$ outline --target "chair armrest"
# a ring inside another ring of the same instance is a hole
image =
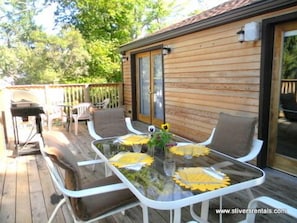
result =
[[[261,150],[263,142],[262,140],[257,139],[253,139],[252,146],[250,152],[245,156],[238,158],[236,159],[239,161],[243,162],[247,162],[253,160],[256,156],[257,158],[257,156]]]
[[[128,130],[133,133],[138,134],[143,134],[143,132],[136,130],[132,125],[132,123],[130,117],[126,117],[125,120],[126,125]]]
[[[94,125],[94,124],[92,120],[91,120],[87,121],[87,123],[88,131],[92,138],[96,140],[97,140],[104,138],[100,136],[95,132]]]
[[[203,142],[197,143],[200,145],[209,145],[212,141],[215,131],[215,128],[214,128],[211,133],[211,134],[207,140]]]
[[[279,209],[279,211],[283,210],[285,215],[286,214],[292,216],[293,218],[297,218],[297,209],[288,205],[284,203],[269,197],[265,196],[261,196],[250,201],[248,205],[248,209],[253,209],[257,208],[259,202],[263,203],[271,207]],[[254,222],[255,220],[255,213],[248,213],[246,216],[246,220],[241,222],[249,222],[247,223]]]
[[[284,106],[280,105],[280,110],[284,110],[282,111],[287,112],[296,113],[297,115],[297,110],[293,110],[284,108],[282,107]]]
[[[80,166],[94,165],[95,164],[105,163],[104,160],[98,159],[94,160],[90,160],[82,161],[77,162],[77,165]]]
[[[90,196],[100,194],[116,191],[120,190],[127,189],[127,187],[124,183],[120,183],[97,187],[84,189],[75,191],[66,189],[66,188],[59,183],[56,183],[56,185],[61,192],[67,196],[77,198]]]

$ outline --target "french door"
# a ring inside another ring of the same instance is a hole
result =
[[[163,59],[161,50],[148,51],[150,52],[141,53],[136,55],[136,74],[137,106],[137,116],[138,120],[142,121],[149,124],[153,124],[158,126],[164,122],[164,92],[163,85],[164,87],[163,78]]]
[[[297,94],[297,89],[293,86],[297,86],[297,22],[287,22],[289,23],[280,24],[275,27],[274,49],[273,62],[271,93],[270,123],[269,127],[268,154],[268,165],[275,168],[297,176],[297,121],[288,120],[281,108],[280,99],[281,94],[290,93]]]

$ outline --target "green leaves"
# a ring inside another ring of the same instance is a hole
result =
[[[0,21],[0,36],[1,52],[0,73],[1,77],[13,77],[18,84],[58,83],[117,82],[121,81],[121,62],[118,50],[119,46],[139,37],[146,33],[151,33],[165,26],[164,19],[169,13],[172,7],[164,0],[51,0],[8,0],[0,4],[0,17],[5,16]],[[45,33],[35,24],[34,17],[48,2],[57,2],[56,20],[64,29],[56,36],[52,36]]]
[[[157,132],[155,132],[153,133],[151,138],[149,142],[148,143],[149,146],[154,146],[156,147],[165,149],[167,144],[169,144],[171,140],[172,136],[172,135],[169,131],[169,126],[171,126],[167,123],[161,125],[161,129]]]
[[[284,46],[282,66],[283,66],[282,71],[282,78],[285,79],[297,79],[297,67],[296,63],[297,57],[297,36],[288,36],[290,37],[285,37],[284,42]]]

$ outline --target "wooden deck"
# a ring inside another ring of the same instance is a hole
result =
[[[17,222],[28,223],[32,222],[37,223],[42,223],[47,221],[55,206],[51,201],[50,196],[56,192],[44,162],[40,154],[19,156],[14,158],[10,149],[2,150],[0,160],[0,189],[1,193],[0,206],[0,222],[12,223]],[[262,185],[252,189],[255,196],[266,195],[280,200],[287,203],[292,206],[297,207],[297,195],[296,191],[297,185],[297,178],[271,169],[265,169],[267,176],[265,183]],[[92,140],[88,134],[85,123],[79,123],[79,134],[77,137],[72,133],[67,132],[63,127],[55,127],[53,132],[44,131],[45,139],[47,141],[47,136],[61,133],[66,136],[69,141],[69,149],[76,155],[82,159],[89,159],[94,157],[94,152],[91,151],[90,145]],[[142,222],[142,215],[141,208],[137,207],[127,211],[125,215],[118,214],[98,222],[101,223],[137,223]],[[248,201],[247,193],[244,191],[239,193],[235,193],[224,197],[223,204],[224,208],[236,208],[243,209],[247,207]],[[150,222],[164,223],[169,222],[169,212],[149,209]],[[282,215],[276,215],[268,214],[260,217],[261,222],[295,222],[294,220]],[[214,212],[218,207],[218,198],[210,201],[209,222],[218,222],[218,215]],[[72,222],[65,207],[60,211],[55,220],[56,223]],[[84,171],[86,179],[91,175],[93,177],[103,177],[102,166],[100,166],[93,172],[90,168]],[[223,222],[237,222],[245,217],[243,214],[235,214],[231,215],[223,215]],[[191,220],[188,207],[182,209],[182,223]],[[135,127],[141,130],[146,130],[146,127],[140,123],[134,123]],[[199,209],[199,203],[195,206]]]

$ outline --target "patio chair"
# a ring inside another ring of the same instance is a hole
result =
[[[89,134],[96,140],[98,140],[107,137],[121,136],[130,133],[139,134],[143,134],[143,133],[135,129],[132,125],[130,117],[125,117],[124,109],[119,107],[120,108],[105,109],[93,111],[91,115],[91,119],[87,122]],[[105,175],[108,176],[112,174],[109,168],[105,164]],[[96,153],[95,159],[98,157]]]
[[[99,109],[107,109],[108,105],[110,102],[110,98],[108,98],[104,99],[102,102],[96,103],[94,105],[95,107]]]
[[[54,183],[56,187],[63,196],[50,217],[48,222],[53,222],[58,210],[65,204],[66,204],[74,222],[94,222],[112,215],[140,205],[140,203],[137,199],[117,177],[113,175],[113,176],[97,179],[92,182],[85,184],[82,181],[79,166],[82,166],[92,164],[96,162],[88,161],[78,162],[78,161],[68,148],[52,146],[53,147],[45,147],[41,146],[41,152],[45,160]],[[143,221],[148,222],[147,208],[142,205],[143,213]],[[60,169],[64,170],[64,179],[59,169]]]
[[[63,124],[67,122],[67,116],[65,112],[63,111],[63,107],[54,105],[50,106],[46,106],[45,112],[46,114],[46,118],[48,130],[51,131],[53,123],[53,121],[58,119],[62,121],[60,122],[63,123]]]
[[[256,122],[256,118],[239,116],[236,116],[224,113],[220,113],[217,125],[213,130],[209,138],[205,141],[200,143],[202,145],[206,145],[211,148],[218,151],[233,157],[242,162],[247,162],[252,160],[257,157],[257,156],[261,150],[263,142],[262,140],[254,138],[255,128]],[[191,205],[190,208],[191,213],[194,218],[199,219],[199,218],[195,213],[193,209],[193,205]],[[253,199],[254,197],[250,189],[247,190],[247,191],[250,198]],[[220,197],[220,209],[222,206],[222,197]],[[215,168],[219,168],[221,164],[217,164]],[[206,206],[209,205],[205,202]]]
[[[81,121],[88,121],[90,118],[89,108],[92,104],[87,102],[85,103],[80,103],[77,105],[73,106],[73,107],[70,113],[70,126],[72,122],[72,120],[74,121],[75,135],[79,134],[78,133],[78,122]]]
[[[283,112],[286,119],[290,121],[296,122],[297,120],[297,108],[296,95],[293,93],[288,93],[286,94],[281,94],[280,97],[280,104],[281,109]]]
[[[297,208],[295,208],[275,199],[265,196],[261,196],[250,201],[248,205],[248,210],[255,210],[258,206],[259,203],[262,203],[266,205],[267,206],[272,207],[278,210],[279,211],[283,210],[284,212],[283,214],[289,215],[297,220]],[[242,221],[239,222],[241,223],[254,223],[255,221],[256,213],[254,212],[248,212],[245,219]],[[279,214],[281,213],[276,213]]]
[[[218,122],[216,128],[214,128],[209,138],[206,141],[199,143],[203,145],[207,145],[211,148],[231,156],[242,162],[247,162],[253,160],[259,153],[262,147],[263,141],[259,139],[254,138],[256,120],[255,118],[230,115],[231,114],[220,113]]]
[[[106,137],[121,136],[129,133],[140,134],[144,134],[140,131],[136,130],[133,126],[129,117],[125,117],[124,110],[123,108],[111,108],[113,109],[108,109],[98,110],[94,111],[91,115],[91,119],[87,122],[89,134],[96,140],[101,139]]]

